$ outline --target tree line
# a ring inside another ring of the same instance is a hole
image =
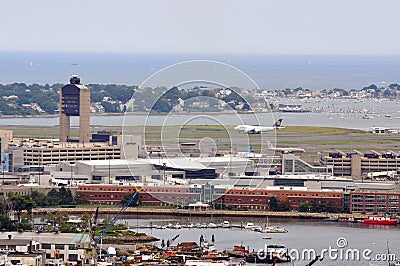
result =
[[[19,229],[24,230],[31,230],[32,226],[30,222],[32,214],[32,209],[38,207],[53,207],[63,205],[75,205],[75,200],[70,190],[63,187],[59,189],[52,189],[46,194],[36,191],[32,191],[31,195],[14,194],[10,193],[7,198],[0,199],[0,230],[8,230],[10,231]],[[9,212],[14,212],[18,218],[13,222],[9,217]]]
[[[24,83],[14,83],[12,84],[0,84],[0,110],[3,115],[36,115],[41,113],[37,110],[27,108],[23,105],[28,105],[32,103],[36,103],[44,110],[46,114],[55,114],[59,107],[59,95],[58,90],[66,84],[41,85],[37,84],[28,85]],[[111,84],[101,85],[103,84],[89,84],[88,86],[91,91],[91,102],[101,102],[106,97],[110,97],[115,101],[124,104],[128,102],[137,88],[136,86],[132,86]],[[124,111],[115,108],[117,104],[112,104],[108,102],[104,102],[104,106],[105,112],[109,112]]]

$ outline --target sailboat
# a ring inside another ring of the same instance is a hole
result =
[[[259,230],[259,232],[264,233],[287,233],[288,231],[288,230],[282,227],[276,226],[271,226],[269,223],[268,216],[267,218],[267,222],[265,226]]]

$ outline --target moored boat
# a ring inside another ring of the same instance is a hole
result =
[[[373,225],[396,225],[397,223],[397,219],[388,217],[382,217],[372,216],[374,217],[370,217],[363,220],[364,224]]]
[[[228,250],[227,252],[230,257],[241,258],[245,257],[248,253],[249,255],[249,251],[245,246],[239,245],[235,245],[233,249],[234,250]]]
[[[340,221],[339,217],[335,216],[330,217],[323,220],[325,221],[332,222],[339,222]]]
[[[288,230],[282,227],[276,226],[267,226],[258,231],[262,233],[287,233],[288,231]]]
[[[230,228],[231,226],[230,222],[225,220],[224,222],[223,220],[222,227],[225,228]]]
[[[255,223],[249,222],[244,226],[245,229],[249,229],[254,231],[258,231],[261,230],[261,227],[254,224]]]
[[[274,263],[288,262],[292,261],[287,251],[286,247],[279,245],[268,245],[266,250],[251,253],[246,256],[245,261],[251,263]]]

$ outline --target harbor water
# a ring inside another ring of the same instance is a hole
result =
[[[189,120],[191,125],[215,125],[234,126],[240,124],[257,124],[271,126],[278,117],[284,118],[283,122],[283,126],[309,126],[334,127],[365,130],[369,130],[373,126],[378,127],[399,128],[400,116],[400,105],[395,101],[387,101],[379,102],[374,100],[370,100],[363,102],[356,102],[352,99],[340,100],[327,100],[323,102],[296,102],[292,100],[281,99],[285,103],[298,103],[303,104],[304,108],[316,110],[320,112],[289,113],[281,113],[277,112],[271,113],[244,114],[232,113],[207,113],[193,114],[189,113],[183,114],[155,115],[151,115],[131,113],[127,115],[99,115],[91,116],[91,126],[141,126],[145,125],[154,126],[174,126],[187,124]],[[7,126],[55,126],[59,125],[59,118],[55,116],[53,117],[0,117],[0,125]],[[70,125],[75,126],[79,125],[78,117],[72,117]]]
[[[182,242],[189,242],[194,241],[198,243],[201,235],[211,243],[213,235],[215,240],[215,248],[220,251],[232,249],[234,245],[241,245],[248,247],[250,251],[264,249],[266,245],[276,244],[285,246],[295,260],[289,263],[282,263],[278,265],[305,265],[312,259],[308,258],[308,252],[315,251],[316,255],[321,254],[323,249],[332,250],[332,254],[324,253],[324,260],[314,264],[315,266],[322,265],[388,265],[389,254],[393,254],[400,259],[400,228],[395,226],[366,226],[362,223],[328,222],[319,220],[297,219],[272,219],[268,221],[271,225],[285,227],[289,233],[281,233],[269,234],[257,232],[237,227],[227,228],[206,228],[154,229],[155,225],[178,224],[182,225],[191,223],[195,224],[199,223],[207,224],[211,221],[216,224],[223,223],[222,218],[214,219],[208,217],[159,219],[155,217],[149,219],[124,217],[121,222],[128,224],[131,229],[146,233],[160,239],[158,246],[162,240],[166,241],[173,238],[177,235],[179,236],[172,245]],[[263,219],[246,220],[235,218],[225,218],[233,225],[244,225],[248,222],[263,226],[267,221]],[[346,255],[356,249],[361,257]],[[335,248],[338,252],[335,260]],[[262,239],[267,236],[272,239]],[[370,254],[363,256],[363,252]]]

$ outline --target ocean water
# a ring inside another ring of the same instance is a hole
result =
[[[41,84],[67,83],[71,74],[79,74],[84,84],[93,83],[139,85],[147,78],[158,71],[173,64],[191,60],[213,60],[231,65],[247,74],[251,78],[263,89],[279,89],[300,87],[312,89],[352,88],[360,89],[371,84],[387,84],[400,82],[400,56],[381,56],[319,55],[222,55],[188,54],[133,54],[111,53],[88,53],[0,52],[0,84],[19,82],[30,84],[36,83]]]

